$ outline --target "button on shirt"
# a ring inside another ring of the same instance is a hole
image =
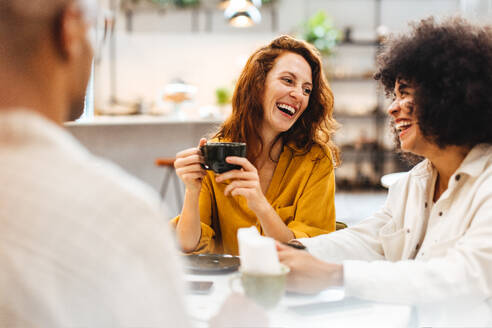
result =
[[[435,185],[437,178],[437,171],[430,166],[431,173],[427,189],[426,201],[424,205],[423,227],[428,226],[421,230],[420,246],[415,258],[418,259],[424,259],[429,258],[430,250],[441,243],[449,239],[449,229],[448,225],[454,221],[446,214],[452,205],[460,202],[453,200],[460,191],[459,188],[463,183],[459,183],[463,166],[460,166],[450,179],[448,188],[434,204],[433,200],[435,189]],[[457,221],[460,221],[456,216],[450,215]],[[425,204],[429,205],[426,208]]]
[[[430,220],[431,213],[434,206],[433,197],[435,189],[435,185],[437,178],[437,173],[434,169],[429,180],[429,187],[427,188],[427,192],[426,199],[424,205],[422,220],[422,227],[427,227],[421,230],[415,234],[420,235],[418,238],[418,242],[415,248],[415,254],[409,258],[421,257],[426,252],[422,251],[422,246],[424,242],[424,238],[428,235],[429,225],[433,225],[434,220]]]

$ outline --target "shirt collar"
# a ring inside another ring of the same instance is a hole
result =
[[[75,138],[64,129],[43,116],[36,111],[22,108],[12,108],[10,109],[3,109],[0,113],[0,144],[11,145],[19,145],[23,143],[29,144],[33,142],[44,147],[51,146],[55,146],[63,149],[68,152],[88,153]]]
[[[473,147],[467,155],[455,173],[466,174],[475,177],[481,174],[485,168],[488,163],[489,165],[492,161],[492,145],[483,143],[484,144],[479,144]]]
[[[297,147],[293,141],[287,143],[284,145],[284,149],[286,147],[290,149],[294,153],[298,153],[305,152],[305,149]]]
[[[434,168],[432,164],[428,159],[425,159],[419,163],[411,170],[410,174],[411,174],[418,177],[425,178],[431,177],[434,169]]]
[[[467,174],[471,176],[477,176],[481,174],[487,164],[492,162],[492,144],[478,144],[472,148],[456,171],[454,175],[459,174]],[[435,168],[429,160],[426,159],[416,165],[412,172],[413,175],[424,178],[428,178],[431,177]]]

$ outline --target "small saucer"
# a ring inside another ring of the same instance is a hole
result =
[[[209,273],[228,272],[237,271],[239,267],[240,263],[239,257],[227,254],[194,254],[190,255],[185,255],[185,269],[189,271],[200,273]]]

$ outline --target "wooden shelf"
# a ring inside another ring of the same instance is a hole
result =
[[[339,77],[331,76],[327,78],[329,82],[375,82],[373,83],[377,82],[371,77],[373,76],[353,76]]]
[[[372,162],[375,156],[383,156],[384,160],[390,160],[395,159],[397,155],[394,150],[382,149],[348,149],[346,148],[341,150],[342,157],[342,161],[348,162],[361,161],[367,161]]]
[[[348,114],[342,113],[340,114],[335,111],[334,115],[333,115],[335,119],[344,120],[370,119],[374,119],[375,118],[375,114],[371,113],[364,114],[358,115],[360,114]]]
[[[349,41],[343,41],[336,45],[339,46],[366,46],[364,47],[370,46],[375,47],[373,46],[378,46],[381,44],[376,40],[353,40]]]
[[[371,111],[365,114],[350,114],[335,110],[334,114],[333,114],[335,119],[345,120],[370,119],[378,119],[378,120],[386,118],[386,115],[379,110]]]

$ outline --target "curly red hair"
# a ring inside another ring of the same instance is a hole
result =
[[[279,137],[284,144],[293,142],[298,148],[303,149],[307,152],[315,144],[320,145],[325,151],[330,153],[336,167],[340,163],[339,150],[333,141],[333,135],[339,125],[333,117],[333,95],[322,69],[322,62],[318,51],[311,45],[303,41],[295,39],[289,36],[280,36],[267,45],[254,52],[248,60],[240,76],[235,88],[232,101],[232,114],[228,117],[214,137],[239,142],[247,142],[247,157],[251,162],[260,154],[263,148],[263,141],[260,135],[259,131],[264,115],[262,104],[263,92],[267,75],[274,65],[278,57],[286,52],[291,52],[302,56],[311,67],[313,87],[307,108],[289,130],[281,133]]]

